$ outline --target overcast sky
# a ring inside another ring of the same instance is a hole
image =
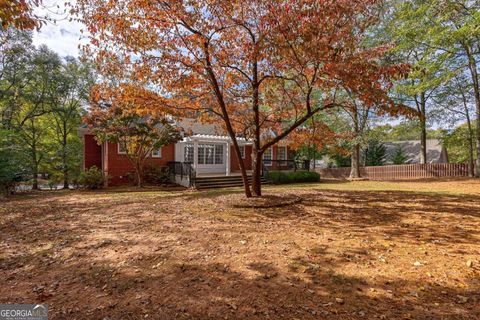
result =
[[[35,45],[45,44],[52,50],[56,52],[61,56],[78,56],[80,52],[78,46],[81,43],[87,43],[84,35],[82,40],[80,30],[85,28],[81,23],[74,21],[69,21],[70,16],[66,13],[64,13],[65,9],[64,5],[65,1],[51,0],[47,0],[43,2],[44,6],[36,11],[42,16],[48,15],[52,19],[58,20],[55,22],[47,22],[47,24],[43,25],[40,31],[34,33],[33,40]],[[60,8],[56,8],[58,4]]]

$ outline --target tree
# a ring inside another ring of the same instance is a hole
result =
[[[427,133],[427,126],[428,112],[431,106],[431,100],[439,86],[447,80],[450,75],[441,71],[447,57],[433,48],[423,45],[416,40],[417,36],[427,23],[421,9],[423,0],[403,1],[396,5],[393,15],[388,21],[388,32],[394,39],[396,45],[395,50],[395,54],[400,60],[412,65],[411,71],[406,79],[398,83],[396,87],[397,95],[397,99],[416,108],[418,115],[418,123],[420,130],[421,153],[420,162],[424,164],[428,162],[426,145]]]
[[[98,140],[103,142],[107,141],[117,143],[124,149],[129,160],[134,168],[137,186],[142,187],[143,171],[146,159],[151,155],[153,151],[165,146],[176,142],[181,139],[180,132],[169,123],[165,115],[159,114],[143,114],[137,111],[143,106],[138,104],[144,99],[148,97],[148,91],[131,84],[122,84],[118,87],[98,86],[93,90],[92,97],[92,106],[86,118],[87,122],[91,127],[94,134]]]
[[[377,140],[373,139],[371,139],[368,143],[367,147],[365,151],[365,165],[368,166],[381,166],[385,164],[386,156],[386,149],[385,145],[381,142]]]
[[[33,9],[38,6],[43,2],[40,0],[9,0],[0,2],[0,15],[1,27],[5,29],[11,26],[20,29],[32,29],[41,27],[42,20],[38,16],[34,14]]]
[[[156,1],[125,0],[114,3],[92,0],[78,0],[76,8],[92,37],[90,52],[95,54],[105,74],[128,72],[130,77],[149,80],[152,87],[170,101],[171,110],[189,110],[201,115],[200,119],[208,121],[222,120],[224,128],[231,139],[240,164],[246,196],[261,195],[262,156],[267,149],[286,137],[317,113],[338,106],[333,90],[340,85],[349,89],[366,104],[377,103],[396,108],[388,95],[392,79],[406,70],[405,66],[380,63],[387,50],[386,46],[367,47],[363,40],[370,27],[378,22],[378,10],[381,0],[325,1],[309,1],[305,0],[283,1],[272,0],[198,1]],[[253,181],[251,190],[237,140],[240,135],[253,142]]]
[[[475,143],[477,142],[473,139],[471,139],[472,131],[475,132],[475,127],[468,126],[467,122],[455,127],[452,131],[445,130],[443,136],[441,137],[442,143],[448,151],[449,162],[456,163],[465,163],[465,162],[470,164],[469,171],[469,175],[473,176],[473,171],[471,165],[472,160],[475,158],[476,154]],[[473,143],[473,146],[470,144]]]
[[[92,87],[95,81],[95,76],[90,63],[78,61],[73,58],[67,58],[65,62],[55,73],[54,77],[55,89],[49,93],[49,97],[52,107],[50,116],[53,121],[51,123],[51,128],[53,132],[53,145],[56,150],[56,156],[60,161],[59,168],[62,173],[64,188],[68,189],[72,171],[80,167],[81,143],[76,132],[81,123],[81,108],[87,101]]]
[[[402,146],[400,145],[398,145],[395,149],[392,159],[393,164],[398,165],[405,164],[409,162],[408,157],[405,153],[405,152]]]
[[[475,174],[474,170],[475,158],[475,125],[471,115],[475,113],[475,104],[473,90],[468,80],[468,76],[464,74],[458,74],[447,83],[440,88],[440,91],[435,98],[438,113],[435,115],[440,123],[450,126],[455,126],[460,122],[464,122],[464,125],[458,127],[450,134],[446,133],[442,137],[443,142],[449,145],[448,149],[457,149],[457,147],[464,147],[468,155],[463,161],[469,163],[469,176],[474,178]],[[464,142],[458,139],[463,136]],[[457,145],[455,146],[452,144],[453,140]],[[453,156],[450,161],[457,157]]]
[[[315,167],[315,160],[325,154],[325,148],[339,137],[335,130],[338,126],[334,118],[335,112],[333,109],[322,114],[317,114],[307,121],[300,127],[289,135],[288,139],[289,141],[289,148],[296,151],[296,157],[311,160],[313,160],[313,167]]]
[[[28,81],[23,85],[15,87],[16,93],[14,99],[10,101],[13,112],[12,121],[12,128],[15,130],[17,139],[28,148],[29,160],[33,181],[32,189],[38,189],[38,181],[39,167],[41,163],[45,158],[47,150],[46,143],[47,122],[44,116],[50,113],[52,105],[50,99],[48,99],[49,95],[56,90],[54,83],[54,73],[61,65],[61,61],[58,55],[47,48],[47,47],[43,46],[34,52],[28,63],[30,67],[30,71]]]
[[[385,142],[390,141],[398,141],[417,140],[421,133],[421,129],[418,121],[412,120],[403,121],[398,124],[394,125],[388,124],[373,126],[369,129],[368,134],[368,138],[380,140]],[[440,130],[436,130],[427,128],[426,133],[427,139],[439,138],[441,134]]]
[[[81,143],[76,131],[80,124],[82,108],[88,97],[91,85],[94,81],[90,65],[70,58],[62,59],[55,53],[51,51],[45,46],[35,48],[32,44],[32,33],[28,31],[21,31],[10,28],[0,32],[5,41],[1,43],[0,58],[0,132],[7,134],[12,141],[15,150],[22,153],[22,162],[31,168],[27,171],[32,175],[34,189],[38,188],[37,174],[47,172],[64,179],[64,185],[68,187],[68,181],[73,172],[78,172],[81,164]],[[25,177],[24,171],[20,176]]]
[[[0,194],[7,195],[13,193],[15,190],[15,185],[29,176],[29,168],[25,164],[25,153],[21,145],[15,143],[14,134],[12,131],[4,130],[0,130]]]
[[[469,76],[468,83],[473,94],[476,110],[477,168],[480,167],[480,138],[480,78],[479,74],[480,52],[480,31],[478,27],[479,21],[480,3],[476,1],[464,0],[411,0],[405,2],[404,7],[406,14],[402,17],[406,25],[410,26],[407,40],[434,53],[441,58],[428,65],[436,65],[438,78],[448,79],[457,74],[464,74]],[[480,170],[477,170],[477,176],[480,176]]]
[[[24,31],[19,31],[12,28],[5,30],[0,30],[2,41],[0,44],[0,108],[1,112],[0,117],[1,124],[4,128],[11,129],[13,120],[18,114],[21,105],[20,101],[29,84],[34,80],[33,75],[33,64],[32,64],[35,48],[32,43],[32,36],[30,32]]]

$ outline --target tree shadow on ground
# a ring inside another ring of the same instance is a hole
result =
[[[404,251],[391,251],[379,240],[383,240],[411,250],[426,244],[432,245],[431,254],[448,246],[448,254],[467,255],[478,245],[480,216],[478,199],[471,197],[393,192],[330,191],[306,189],[300,196],[305,200],[300,204],[272,209],[232,209],[215,207],[217,193],[205,198],[183,195],[141,198],[129,197],[92,199],[83,194],[71,200],[55,194],[46,197],[26,196],[27,200],[13,199],[4,209],[0,224],[0,275],[5,280],[0,289],[0,303],[46,302],[49,306],[51,319],[267,319],[480,319],[480,286],[477,266],[464,274],[449,275],[463,280],[446,281],[447,276],[439,272],[427,276],[427,270],[414,268],[411,261],[407,266],[396,266],[395,255],[405,255]],[[383,272],[389,266],[397,268],[398,273]]]

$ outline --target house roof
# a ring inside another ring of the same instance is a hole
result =
[[[183,128],[183,129],[187,135],[205,135],[218,136],[225,135],[224,130],[217,124],[202,123],[195,119],[189,118],[184,118],[175,122],[176,126]]]
[[[182,118],[174,121],[173,125],[177,127],[182,128],[184,132],[184,141],[186,142],[195,140],[210,141],[214,142],[217,141],[229,141],[230,138],[222,127],[221,125],[213,123],[203,123],[193,118]],[[82,124],[78,131],[80,135],[88,134],[90,131],[89,127],[85,124]],[[242,144],[251,144],[252,142],[243,137],[237,137],[237,141]],[[273,132],[270,132],[266,135],[274,137],[275,136]],[[281,141],[280,144],[286,144],[286,141]]]
[[[409,163],[420,163],[421,157],[421,144],[420,140],[411,140],[407,141],[384,142],[386,149],[387,158],[386,156],[387,163],[392,163],[393,159],[396,149],[400,146],[407,157]],[[426,139],[427,159],[427,163],[439,163],[447,161],[446,156],[446,152],[439,139]]]

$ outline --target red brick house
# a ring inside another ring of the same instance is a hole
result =
[[[147,161],[147,165],[153,165],[163,167],[171,166],[173,163],[192,166],[195,177],[218,176],[235,176],[240,174],[239,162],[233,148],[230,137],[222,134],[217,126],[210,124],[201,124],[192,119],[185,119],[176,124],[189,134],[184,136],[183,140],[175,144],[169,145],[153,152],[151,156]],[[108,142],[99,144],[87,127],[83,126],[79,129],[79,133],[83,140],[84,152],[83,170],[87,169],[93,166],[100,168],[107,177],[109,185],[119,185],[131,183],[128,177],[133,172],[133,168],[125,153],[118,144]],[[286,166],[289,151],[285,143],[281,142],[264,153],[264,163],[266,167],[275,168],[279,165]],[[248,171],[252,169],[252,143],[242,138],[237,138]],[[176,179],[179,184],[187,185],[189,183],[184,181],[182,171],[182,178]]]

